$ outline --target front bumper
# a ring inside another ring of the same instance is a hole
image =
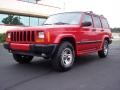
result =
[[[24,45],[24,46],[22,44],[17,44],[17,45],[21,46],[19,45],[23,46],[21,47],[18,48],[22,48],[20,49],[13,49],[11,45],[13,44],[8,43],[4,43],[4,48],[9,50],[11,52],[17,54],[29,55],[34,56],[39,56],[48,57],[52,57],[54,54],[56,50],[58,45],[56,44],[50,44],[46,45],[42,44],[24,44]],[[26,47],[29,48],[29,49],[23,50],[21,49],[24,48],[22,47],[26,48],[25,45],[27,45],[30,47]]]

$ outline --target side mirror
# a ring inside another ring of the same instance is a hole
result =
[[[91,26],[93,24],[90,22],[84,22],[80,25],[83,27]]]

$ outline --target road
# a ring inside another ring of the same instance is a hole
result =
[[[40,59],[42,58],[35,57],[33,61],[29,64],[21,65],[17,64],[13,59],[11,54],[6,51],[1,45],[0,48],[0,90],[120,90],[120,41],[114,41],[112,45],[110,47],[110,52],[108,57],[103,59],[101,59],[98,57],[96,53],[88,55],[82,56],[79,59],[75,64],[72,70],[63,73],[57,72],[55,72],[52,68],[49,62],[45,62],[47,61]]]

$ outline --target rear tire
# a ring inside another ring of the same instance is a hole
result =
[[[13,54],[13,58],[16,59],[14,60],[20,64],[22,64],[29,63],[33,58],[33,56],[23,55],[17,54]]]
[[[52,63],[53,67],[56,71],[60,71],[61,72],[66,71],[72,68],[73,64],[74,64],[74,60],[75,56],[74,49],[71,43],[67,42],[63,42],[59,47],[58,50],[53,58]]]
[[[109,44],[107,40],[105,40],[103,46],[102,45],[102,50],[98,51],[98,55],[100,58],[104,58],[107,57],[107,56],[109,52]]]

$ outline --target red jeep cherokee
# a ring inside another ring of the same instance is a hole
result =
[[[111,31],[106,18],[105,17],[94,14],[91,12],[64,12],[66,13],[61,13],[50,16],[43,25],[44,26],[34,27],[24,27],[19,29],[11,30],[6,33],[6,42],[3,46],[10,51],[13,55],[14,59],[19,63],[22,64],[30,62],[33,58],[33,56],[41,56],[45,58],[51,58],[51,62],[55,70],[64,71],[68,70],[72,67],[76,57],[82,54],[85,54],[93,52],[98,52],[98,57],[102,58],[106,57],[108,55],[109,45],[112,42],[111,37]]]

